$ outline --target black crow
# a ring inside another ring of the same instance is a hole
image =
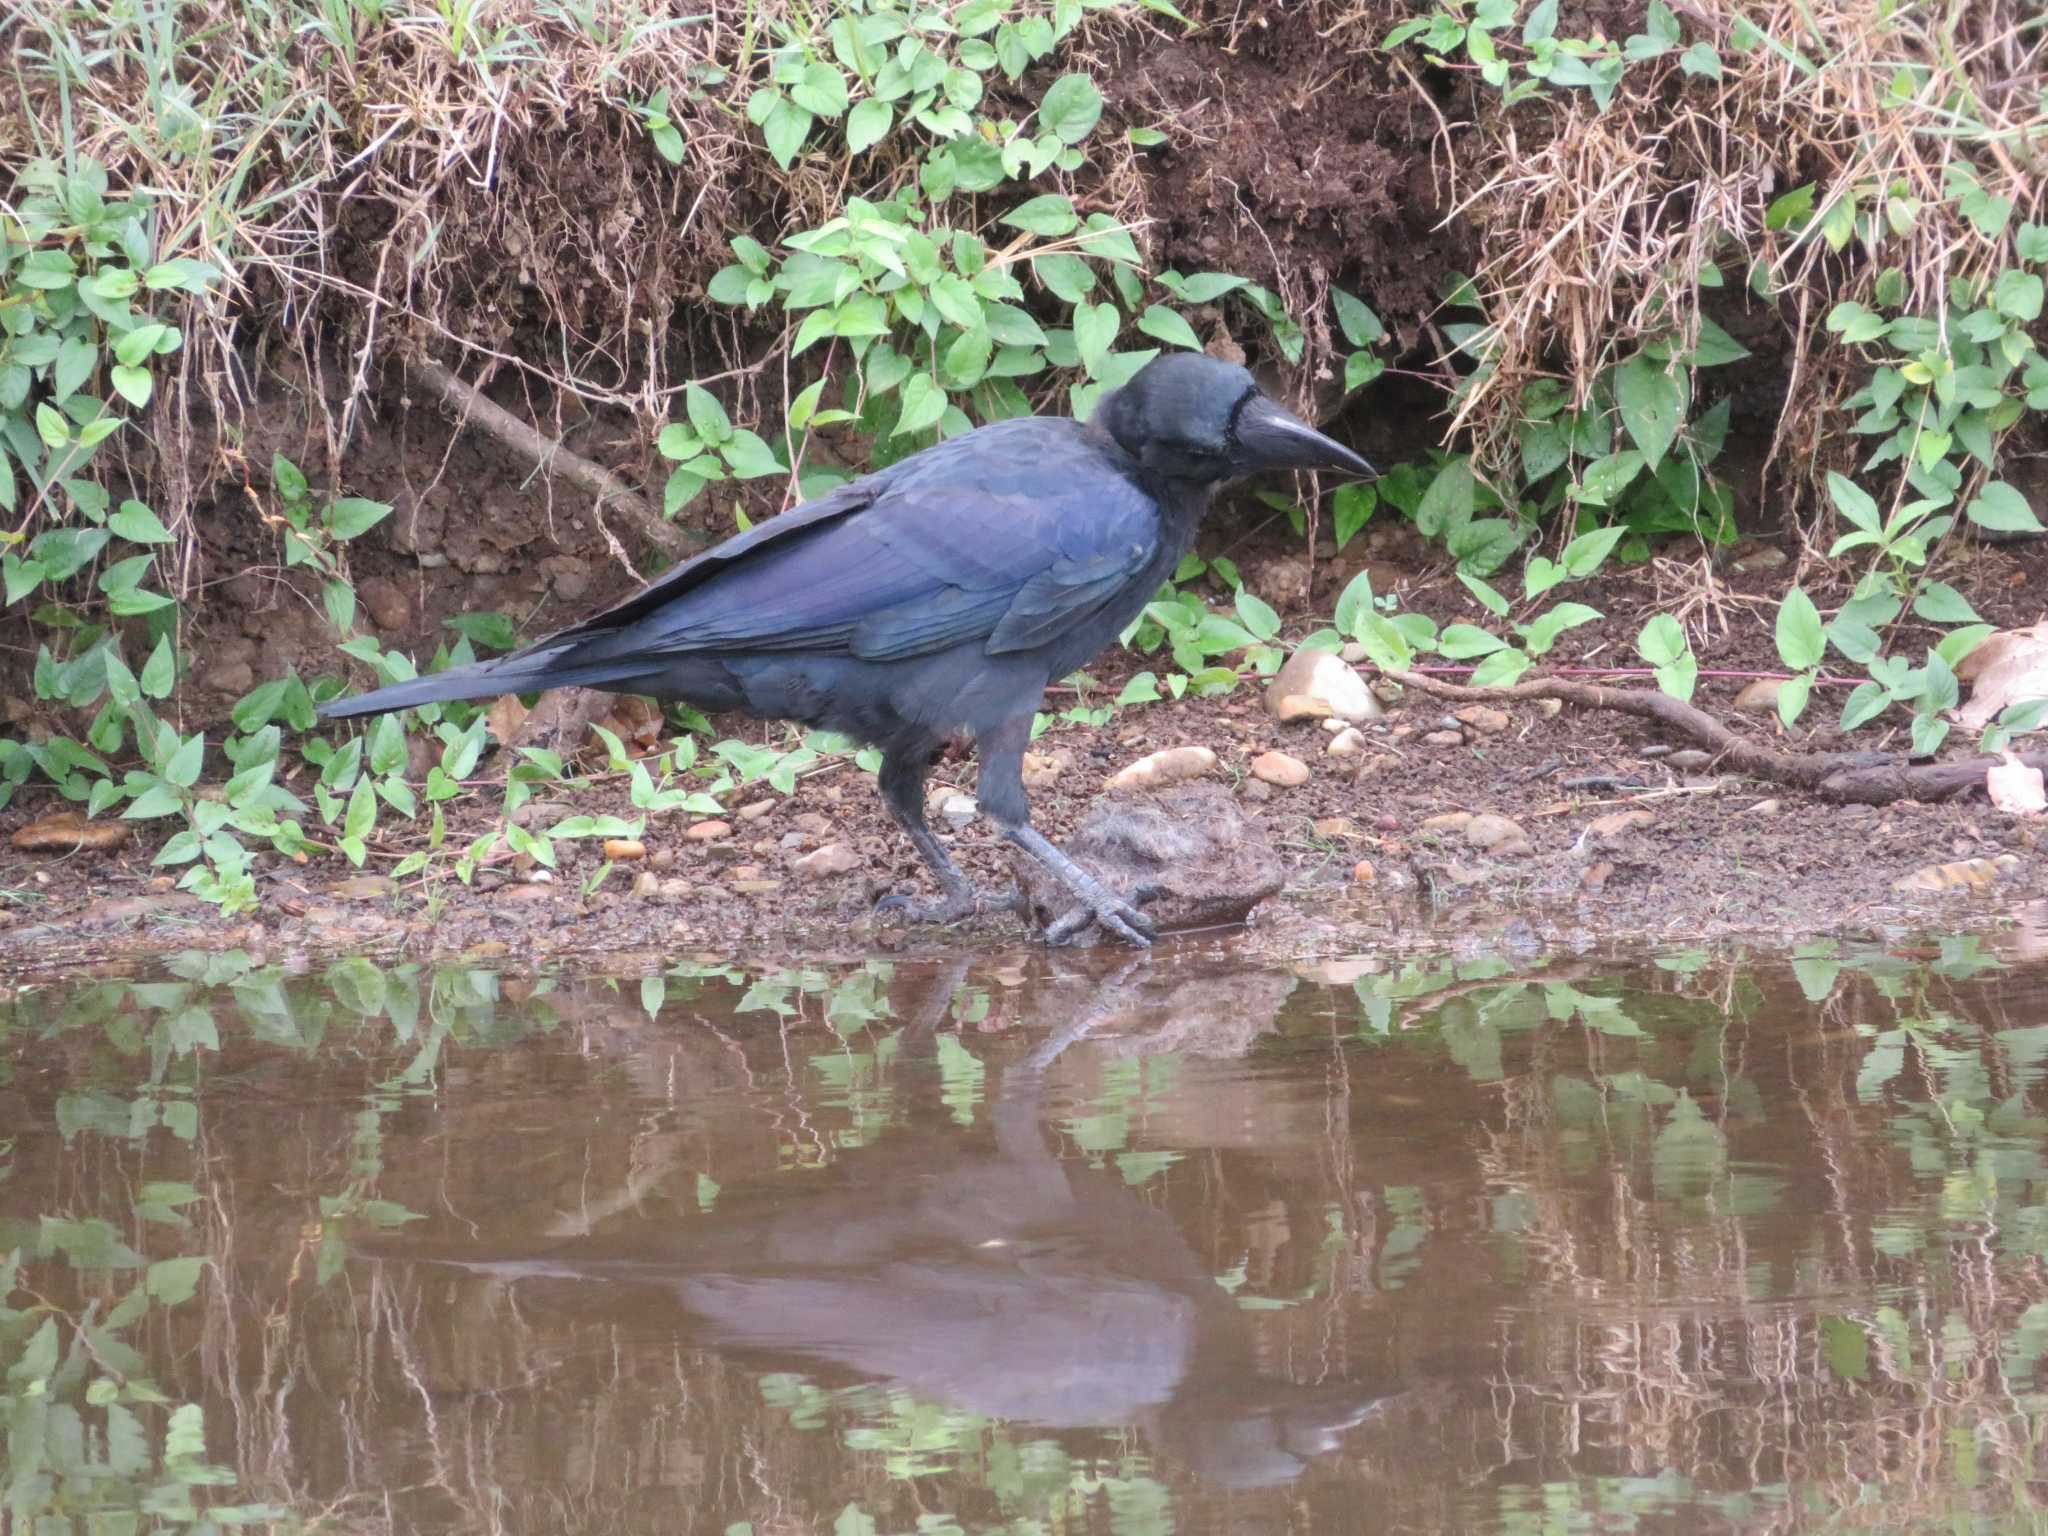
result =
[[[1101,402],[1090,421],[1021,417],[973,429],[781,514],[680,565],[614,606],[503,658],[446,670],[322,706],[326,718],[366,715],[433,702],[580,685],[837,730],[881,748],[880,792],[889,811],[936,874],[943,894],[934,902],[887,901],[913,921],[951,921],[1009,901],[975,891],[926,824],[923,788],[934,749],[953,736],[972,736],[980,759],[979,805],[1006,837],[1055,873],[1079,902],[1047,935],[1056,943],[1093,921],[1134,945],[1147,943],[1154,927],[1136,906],[1105,888],[1031,826],[1020,766],[1046,685],[1091,660],[1127,626],[1180,563],[1219,484],[1252,472],[1320,467],[1372,475],[1372,465],[1271,401],[1243,368],[1192,353],[1156,358]]]

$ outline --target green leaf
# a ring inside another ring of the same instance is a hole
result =
[[[889,104],[870,96],[854,106],[847,120],[846,133],[849,151],[855,154],[861,154],[888,135],[894,125],[894,112]]]
[[[706,444],[722,445],[731,437],[733,429],[730,419],[723,406],[714,395],[693,382],[687,385],[685,393],[686,408],[689,419],[699,439]]]
[[[1881,531],[1881,518],[1874,500],[1864,491],[1839,473],[1830,471],[1827,480],[1831,500],[1843,517],[1860,530],[1875,534]]]
[[[172,786],[187,789],[197,782],[203,766],[204,750],[204,736],[196,735],[182,739],[161,772],[163,776]]]
[[[1660,364],[1640,354],[1618,370],[1615,380],[1616,403],[1628,432],[1653,468],[1660,462],[1676,438],[1684,416],[1684,391],[1678,379]]]
[[[154,1262],[146,1270],[146,1288],[149,1296],[167,1305],[178,1305],[196,1293],[204,1262],[201,1257],[181,1257]]]
[[[1520,649],[1505,647],[1487,656],[1474,670],[1469,680],[1471,687],[1503,687],[1513,685],[1533,664],[1533,659]]]
[[[1338,488],[1333,497],[1333,530],[1337,549],[1341,552],[1355,535],[1372,517],[1378,502],[1376,487],[1370,482],[1348,482]]]
[[[829,120],[837,119],[847,109],[848,93],[844,78],[835,67],[822,61],[814,61],[805,67],[802,79],[790,87],[789,98],[806,111]]]
[[[1189,322],[1176,311],[1161,305],[1151,305],[1141,315],[1137,323],[1140,330],[1169,344],[1195,351],[1202,351],[1201,342]]]
[[[138,500],[123,500],[120,508],[109,517],[107,527],[118,536],[138,544],[158,544],[171,542],[173,536],[152,510]]]
[[[1672,615],[1659,613],[1646,623],[1637,641],[1637,649],[1644,659],[1654,667],[1661,667],[1673,664],[1689,650],[1682,628]]]
[[[762,478],[787,474],[787,468],[779,462],[769,445],[757,434],[749,430],[741,429],[734,431],[723,447],[724,458],[732,474],[739,479]]]
[[[1091,377],[1099,377],[1105,360],[1121,326],[1121,315],[1112,303],[1092,304],[1082,303],[1074,309],[1074,332],[1075,344],[1083,367]]]
[[[1776,622],[1775,634],[1778,653],[1787,668],[1795,672],[1804,672],[1819,665],[1825,653],[1825,635],[1819,612],[1809,596],[1800,587],[1794,586],[1781,602]]]
[[[114,389],[133,406],[140,408],[147,405],[151,397],[153,386],[153,377],[147,368],[117,364],[109,370],[109,379]]]
[[[1355,348],[1370,348],[1385,337],[1385,329],[1375,312],[1358,298],[1345,290],[1333,287],[1331,293],[1340,329],[1351,346]]]
[[[1999,312],[2022,323],[2031,323],[2042,315],[2044,300],[2044,283],[2041,276],[2016,270],[2007,270],[2000,274],[1993,289],[1992,303]]]
[[[1475,504],[1476,482],[1469,455],[1457,455],[1448,460],[1439,470],[1417,506],[1414,516],[1417,529],[1427,538],[1442,537],[1463,526],[1471,520]]]
[[[891,435],[898,436],[924,431],[936,425],[945,412],[948,400],[931,376],[921,371],[910,375],[902,385],[902,405],[898,421]]]
[[[1241,588],[1236,595],[1235,609],[1247,629],[1260,641],[1269,641],[1278,634],[1281,622],[1278,614],[1271,606],[1249,591]]]
[[[1582,503],[1597,506],[1611,505],[1613,501],[1640,473],[1644,465],[1643,453],[1634,450],[1625,450],[1597,460],[1586,468],[1575,491],[1575,499]]]
[[[1059,238],[1072,233],[1080,224],[1070,199],[1057,194],[1045,194],[1028,200],[1003,217],[1001,223],[1026,232],[1050,238]]]
[[[1912,610],[1916,616],[1933,623],[1951,625],[1977,622],[1979,617],[1966,598],[1949,584],[1931,580],[1913,601]]]
[[[393,509],[391,504],[355,497],[345,497],[337,500],[328,508],[323,519],[325,527],[336,538],[346,540],[356,537],[388,517]]]
[[[143,692],[153,699],[161,699],[168,696],[176,680],[175,655],[169,635],[164,635],[158,642],[139,675],[139,684]]]
[[[1995,532],[2039,532],[2043,526],[2023,496],[2015,487],[2004,481],[1991,481],[1984,486],[1978,496],[1967,505],[1966,515],[1972,523]]]
[[[1041,125],[1068,145],[1077,144],[1091,133],[1099,121],[1103,111],[1103,98],[1092,80],[1086,74],[1070,73],[1055,81],[1042,99],[1038,114]]]
[[[1466,660],[1488,655],[1506,648],[1506,642],[1493,634],[1474,625],[1463,623],[1453,623],[1445,628],[1439,640],[1439,648],[1442,655],[1450,660]]]

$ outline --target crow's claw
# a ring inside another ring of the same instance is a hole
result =
[[[1067,944],[1092,922],[1107,933],[1135,947],[1149,947],[1157,935],[1157,925],[1137,908],[1137,901],[1154,899],[1159,893],[1156,889],[1147,889],[1126,900],[1112,897],[1103,903],[1076,905],[1046,927],[1044,937],[1046,944],[1056,946]]]

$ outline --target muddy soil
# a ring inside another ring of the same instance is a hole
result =
[[[1898,932],[1989,922],[2048,891],[2037,827],[1970,797],[1939,804],[1839,805],[1700,765],[1673,766],[1672,752],[1693,746],[1637,719],[1517,702],[1496,721],[1412,692],[1369,728],[1362,758],[1333,757],[1321,722],[1275,724],[1254,681],[1228,696],[1126,708],[1100,729],[1058,722],[1041,739],[1033,800],[1038,824],[1056,838],[1071,831],[1116,768],[1164,746],[1207,745],[1219,755],[1218,777],[1286,860],[1287,889],[1253,916],[1254,931],[1292,949],[1378,945],[1419,929],[1484,932],[1517,921],[1549,941]],[[257,911],[226,919],[168,886],[146,833],[114,855],[0,856],[0,886],[14,892],[0,936],[0,965],[42,967],[138,946],[227,945],[287,952],[350,949],[533,959],[554,953],[980,945],[1019,938],[1017,919],[993,914],[952,930],[905,929],[872,913],[881,895],[930,889],[922,870],[856,767],[846,762],[809,773],[788,797],[758,783],[732,797],[726,837],[696,841],[688,815],[651,819],[645,860],[619,864],[592,890],[601,856],[567,843],[554,879],[511,861],[484,868],[470,887],[446,875],[395,884],[382,874],[411,848],[394,836],[359,873],[336,860],[302,866],[265,856]],[[1786,572],[1773,545],[1757,545],[1719,569],[1703,671],[1774,671],[1770,624]],[[1584,595],[1610,616],[1571,634],[1555,654],[1559,666],[1624,664],[1641,619],[1699,577],[1664,566],[1608,578]],[[2048,553],[2021,546],[1978,552],[1949,574],[1989,619],[2035,621]],[[1471,619],[1470,601],[1448,571],[1375,559],[1376,575],[1422,612]],[[1842,741],[1826,724],[1783,734],[1773,717],[1732,713],[1741,679],[1705,678],[1696,701],[1780,745],[1826,751]],[[1012,876],[1006,847],[979,819],[944,834],[977,884],[1005,885]],[[1528,852],[1481,851],[1440,818],[1462,812],[1508,817],[1526,833]],[[633,814],[619,778],[547,796],[542,815]],[[1925,867],[1969,862],[1986,883],[1939,896],[1899,891],[1893,883]],[[457,847],[497,822],[495,791],[454,803],[448,842]],[[1310,765],[1306,784],[1277,789],[1250,774],[1251,759],[1276,749]],[[1331,561],[1290,616],[1300,631],[1354,562]],[[974,792],[974,763],[964,758],[936,768],[933,799]],[[54,797],[28,791],[0,817],[0,836],[58,806]],[[809,874],[799,861],[829,844],[854,855],[844,873]],[[1117,653],[1095,670],[1111,694],[1142,659]],[[1294,556],[1278,552],[1245,565],[1277,590]],[[1377,556],[1416,554],[1402,529],[1369,540]],[[1841,693],[1824,689],[1811,718],[1832,719]],[[1854,745],[1900,749],[1903,730]]]

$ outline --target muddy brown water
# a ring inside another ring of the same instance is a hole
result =
[[[1144,958],[1007,953],[947,961],[842,960],[775,970],[696,960],[644,979],[346,961],[306,971],[193,953],[148,976],[22,989],[0,1011],[1,1404],[0,1530],[84,1529],[91,1509],[169,1530],[199,1507],[266,1528],[377,1532],[1730,1531],[2038,1528],[2048,1317],[2048,974],[2015,934],[1771,953],[1673,950],[1612,957],[1432,949],[1276,963],[1221,942],[1182,941]]]

